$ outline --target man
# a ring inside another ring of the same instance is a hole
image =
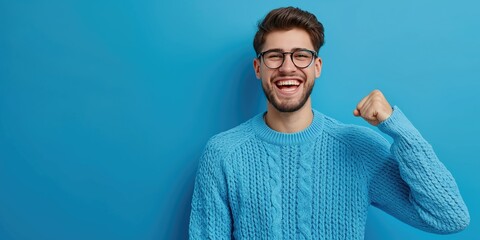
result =
[[[411,225],[426,231],[443,234],[460,231],[470,223],[469,214],[451,174],[437,158],[431,147],[397,107],[392,108],[380,91],[375,90],[358,103],[353,114],[363,118],[393,138],[394,142],[390,145],[384,138],[372,130],[363,127],[343,124],[312,109],[310,96],[315,80],[321,73],[322,61],[317,54],[324,41],[323,27],[314,15],[297,8],[288,7],[273,10],[259,23],[253,46],[258,54],[253,63],[256,75],[261,81],[267,100],[267,111],[228,131],[215,136],[209,141],[201,158],[193,196],[190,226],[190,239],[364,239],[368,206],[373,205]]]

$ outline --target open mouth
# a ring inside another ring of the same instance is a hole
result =
[[[287,94],[291,94],[295,92],[299,87],[301,85],[301,81],[297,80],[293,80],[289,79],[290,80],[280,80],[275,82],[276,87],[280,90],[280,92]]]

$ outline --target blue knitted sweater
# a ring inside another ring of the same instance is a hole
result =
[[[364,238],[368,207],[372,205],[419,229],[437,233],[448,233],[460,231],[469,224],[470,217],[453,177],[436,156],[431,147],[398,108],[394,107],[393,115],[377,127],[394,139],[393,144],[371,129],[354,125],[343,124],[314,110],[314,117],[310,126],[302,131],[288,134],[274,131],[266,125],[261,114],[230,130],[219,134],[210,139],[200,160],[192,202],[189,233],[191,239],[344,239],[351,240]]]

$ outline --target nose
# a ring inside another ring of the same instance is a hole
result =
[[[297,68],[293,62],[292,59],[292,53],[286,53],[284,56],[284,60],[282,65],[280,66],[279,71],[284,72],[294,72]]]

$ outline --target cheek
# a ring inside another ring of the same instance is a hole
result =
[[[312,82],[315,81],[316,77],[317,79],[317,72],[313,67],[312,70],[308,72],[305,72],[306,76],[306,77],[308,80],[308,82]]]
[[[261,79],[262,83],[262,86],[265,88],[271,88],[272,87],[269,81],[265,79]]]
[[[264,70],[262,71],[261,69],[260,74],[260,75],[262,82],[270,83],[271,78],[272,80],[272,75],[268,70]]]

